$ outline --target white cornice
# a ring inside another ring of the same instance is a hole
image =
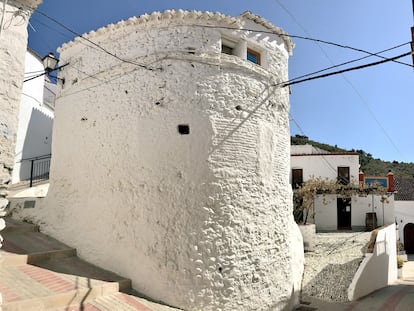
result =
[[[218,26],[236,28],[243,28],[243,19],[249,19],[275,32],[275,34],[283,34],[282,38],[286,45],[288,52],[291,53],[293,46],[293,44],[286,33],[266,20],[249,12],[246,12],[239,16],[233,17],[219,13],[196,11],[174,10],[167,10],[163,12],[154,12],[150,14],[145,14],[138,17],[132,17],[126,20],[119,21],[118,23],[105,26],[98,29],[82,35],[83,38],[93,41],[98,36],[102,34],[111,32],[121,28],[133,26],[140,28],[147,28],[161,23],[161,22],[167,25],[179,25]],[[83,39],[78,37],[71,41],[63,44],[58,50],[59,53],[72,46],[78,41]]]
[[[289,54],[291,54],[294,47],[294,43],[291,40],[287,33],[267,20],[249,11],[247,11],[239,15],[239,17],[248,19],[258,24],[263,26],[276,34],[280,35],[286,46],[286,48]]]

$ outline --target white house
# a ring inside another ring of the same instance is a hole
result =
[[[400,242],[403,243],[405,251],[410,254],[414,253],[414,183],[413,179],[403,178],[395,178],[395,188],[396,192],[395,197],[395,220],[398,228],[399,238]]]
[[[96,264],[130,278],[135,289],[151,298],[188,310],[289,310],[297,302],[303,270],[303,251],[300,231],[294,222],[292,214],[292,191],[289,184],[289,90],[279,85],[288,79],[288,58],[292,51],[293,45],[287,34],[264,19],[249,12],[232,18],[218,13],[174,10],[137,17],[101,28],[83,36],[102,47],[106,52],[79,38],[62,46],[60,50],[61,64],[70,63],[59,74],[67,82],[59,87],[56,105],[52,152],[51,183],[44,205],[22,211],[23,215],[42,222],[42,230],[77,248],[80,256]]]
[[[54,110],[54,102],[56,91],[56,84],[51,83],[44,75],[40,75],[45,71],[44,66],[40,57],[33,50],[27,50],[25,60],[25,81],[23,86],[19,112],[19,117],[17,135],[15,151],[14,166],[12,177],[12,183],[17,183],[21,181],[30,179],[31,174],[35,177],[42,175],[48,174],[49,170],[51,150],[53,120]]]
[[[336,180],[344,185],[351,184],[355,185],[362,184],[372,184],[373,181],[379,182],[391,192],[382,199],[381,195],[370,194],[366,195],[354,195],[350,197],[344,197],[335,194],[317,195],[314,200],[314,220],[317,230],[321,231],[326,230],[361,230],[365,228],[367,224],[367,217],[371,221],[370,215],[375,215],[377,224],[380,226],[394,222],[394,213],[393,178],[393,174],[383,177],[373,177],[365,176],[359,172],[359,157],[358,153],[347,152],[343,153],[334,153],[325,151],[314,147],[310,145],[291,145],[291,183],[294,188],[312,178],[319,178],[331,180]],[[376,213],[372,214],[367,215],[367,213]]]

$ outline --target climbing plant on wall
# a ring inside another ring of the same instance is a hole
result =
[[[339,197],[345,198],[349,198],[355,195],[366,196],[369,194],[380,195],[381,197],[381,202],[387,202],[387,188],[383,187],[377,183],[374,183],[369,186],[365,184],[362,185],[351,183],[345,185],[335,180],[317,177],[319,178],[311,178],[296,189],[294,189],[293,194],[294,209],[293,211],[296,222],[306,224],[308,219],[309,215],[314,215],[315,210],[314,201],[316,196],[319,195],[323,196],[335,194]]]

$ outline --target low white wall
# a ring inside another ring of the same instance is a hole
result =
[[[348,289],[348,297],[351,301],[367,295],[376,290],[387,286],[393,283],[398,278],[397,267],[396,236],[396,230],[395,223],[386,227],[379,229],[377,235],[374,250],[372,254],[367,253],[359,268],[356,273],[352,282]]]

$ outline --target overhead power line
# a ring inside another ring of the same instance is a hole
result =
[[[78,37],[84,40],[97,47],[104,52],[109,55],[123,62],[131,64],[148,70],[153,70],[153,69],[141,64],[139,64],[135,62],[130,60],[124,59],[113,53],[109,51],[100,45],[85,37],[81,34],[71,29],[59,21],[43,12],[37,9],[36,12],[49,19],[68,31]]]
[[[227,27],[223,26],[205,25],[199,25],[195,24],[191,26],[209,28],[224,29],[242,31],[246,31],[258,33],[274,34],[279,36],[283,36],[293,38],[297,38],[299,39],[322,43],[346,49],[350,49],[355,51],[362,52],[371,56],[375,56],[384,59],[388,59],[385,57],[378,54],[380,53],[374,53],[361,49],[325,40],[302,36],[289,34],[277,33],[274,31],[267,31],[244,28]],[[36,12],[57,24],[74,35],[77,36],[115,58],[123,62],[129,63],[149,70],[153,70],[146,66],[127,59],[122,58],[115,54],[109,51],[100,45],[89,39],[85,37],[81,34],[73,30],[61,22],[56,19],[37,9]],[[394,62],[407,66],[414,67],[413,65],[398,61],[394,60]]]
[[[371,56],[375,56],[384,59],[389,59],[376,53],[374,53],[361,49],[333,42],[315,38],[296,35],[288,34],[278,33],[274,31],[267,31],[251,29],[220,26],[206,25],[201,25],[195,24],[191,26],[208,28],[225,29],[229,30],[246,31],[258,33],[272,34],[283,37],[287,37],[301,39],[321,43],[338,47],[346,49],[349,49],[367,54]],[[406,63],[393,60],[395,62],[406,66],[413,67],[413,65]]]
[[[374,112],[361,94],[353,83],[344,75],[341,77],[348,83],[351,88],[356,94],[365,106],[371,116],[383,133],[388,140],[397,152],[404,158],[404,156],[391,137],[385,129],[381,122],[378,120]],[[280,6],[306,34],[306,35],[310,36],[306,29],[302,26],[292,13],[282,4],[280,0],[276,0]],[[333,64],[333,62],[326,52],[318,42],[315,42],[321,51],[329,61]],[[411,47],[413,44],[411,41]],[[413,55],[413,61],[414,59],[414,53]],[[410,65],[405,63],[403,64]],[[414,66],[414,60],[413,63]],[[400,63],[402,62],[397,62]]]
[[[293,81],[317,74],[328,70],[336,68],[352,63],[371,57],[371,55],[367,55],[367,56],[362,57],[345,62],[338,64],[319,70],[294,78],[288,81]],[[400,44],[396,46],[380,51],[374,54],[381,54],[385,52],[391,51],[391,50],[399,48],[406,45],[410,44],[410,42],[405,42],[407,43]]]
[[[389,58],[379,61],[358,66],[353,67],[341,70],[320,75],[299,80],[293,79],[286,82],[284,82],[276,84],[276,85],[280,85],[284,87],[309,81],[322,78],[347,72],[361,69],[378,65],[398,59],[406,56],[411,55],[411,52],[406,52],[408,53],[401,54],[391,58]]]

